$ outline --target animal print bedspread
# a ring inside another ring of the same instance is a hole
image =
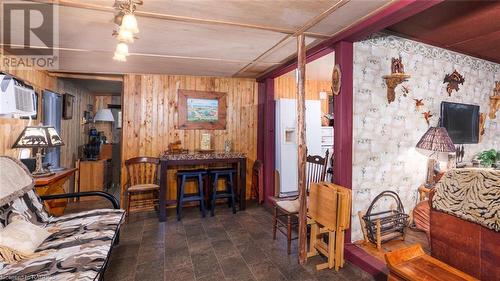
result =
[[[486,169],[469,168],[465,169],[456,169],[448,171],[445,175],[435,187],[435,193],[432,200],[432,207],[435,209],[481,225],[498,232],[500,231],[500,170]]]

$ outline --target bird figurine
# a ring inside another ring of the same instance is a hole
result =
[[[424,119],[425,119],[427,124],[430,125],[430,118],[433,116],[430,111],[426,111],[428,112],[421,113],[424,115]]]
[[[423,100],[424,99],[418,99],[414,98],[415,103],[415,107],[417,112],[420,111],[421,107],[424,105]]]

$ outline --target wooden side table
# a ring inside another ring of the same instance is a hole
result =
[[[64,194],[65,192],[63,187],[66,182],[78,169],[76,168],[72,168],[58,171],[53,175],[45,177],[36,178],[34,179],[36,192],[41,196],[43,195]],[[44,201],[45,209],[52,215],[57,216],[61,216],[64,212],[67,205],[67,199],[56,199]]]

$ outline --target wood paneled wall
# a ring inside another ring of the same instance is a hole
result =
[[[89,96],[87,90],[68,82],[59,80],[55,77],[50,76],[46,71],[34,69],[20,70],[4,68],[0,65],[0,71],[14,76],[24,81],[35,88],[35,91],[39,94],[38,107],[39,109],[37,119],[32,121],[32,125],[37,125],[42,119],[42,110],[41,103],[43,90],[47,89],[61,94],[68,93],[75,96],[73,114],[73,118],[69,120],[62,120],[61,135],[65,145],[61,147],[61,165],[65,167],[74,167],[78,152],[78,146],[82,144],[85,140],[80,129],[80,122],[83,112],[81,109],[88,102]],[[26,125],[28,125],[28,120],[13,118],[0,118],[0,155],[6,155],[17,158],[20,150],[11,148],[13,144]],[[74,186],[71,184],[66,184],[65,188],[69,191]]]
[[[33,69],[29,70],[20,70],[5,68],[0,63],[0,71],[14,76],[24,81],[35,88],[35,90],[39,95],[38,108],[41,108],[41,90],[48,89],[55,91],[57,90],[57,78],[49,76],[46,71]],[[17,158],[19,153],[18,149],[13,149],[11,148],[13,144],[26,125],[28,125],[28,120],[13,118],[6,118],[0,117],[0,155],[5,155]],[[40,109],[36,120],[32,120],[32,125],[38,124],[42,118]]]
[[[275,99],[284,98],[292,99],[296,99],[297,91],[297,87],[295,77],[284,75],[274,79],[275,83],[274,87],[275,91]],[[319,92],[325,91],[331,94],[331,82],[326,80],[312,80],[306,79],[306,83],[305,87],[306,91],[306,100],[320,100]],[[321,107],[324,114],[328,113],[328,100],[321,100]]]
[[[87,128],[89,125],[82,124],[83,112],[87,109],[87,105],[93,102],[91,93],[87,89],[75,84],[69,80],[65,79],[58,79],[58,93],[63,94],[67,93],[74,96],[73,114],[73,118],[68,120],[62,119],[61,130],[61,136],[66,145],[61,148],[61,166],[66,167],[74,167],[79,155],[79,150],[81,146],[87,143],[88,136],[87,135]]]
[[[251,169],[257,154],[257,82],[253,79],[204,77],[186,76],[151,75],[125,75],[124,80],[123,113],[123,127],[122,160],[137,156],[159,156],[166,150],[169,143],[180,140],[184,148],[191,150],[200,149],[201,133],[211,133],[214,138],[214,150],[224,150],[224,140],[230,139],[233,144],[233,150],[246,153],[248,158],[247,167],[247,198],[250,193]],[[227,93],[227,123],[226,130],[178,130],[178,116],[177,102],[179,89],[215,91]],[[169,186],[175,186],[175,174],[173,170],[168,176]],[[171,188],[167,196],[170,200],[175,198],[175,189]],[[126,170],[122,168],[122,183],[126,183]]]

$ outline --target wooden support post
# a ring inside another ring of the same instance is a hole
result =
[[[298,71],[297,96],[297,109],[298,153],[298,178],[299,200],[300,204],[298,221],[299,219],[299,233],[298,237],[299,243],[299,263],[302,265],[306,263],[307,259],[307,252],[306,248],[307,238],[307,231],[306,216],[307,212],[306,167],[306,136],[305,113],[305,71],[306,57],[305,38],[304,34],[297,35]]]

